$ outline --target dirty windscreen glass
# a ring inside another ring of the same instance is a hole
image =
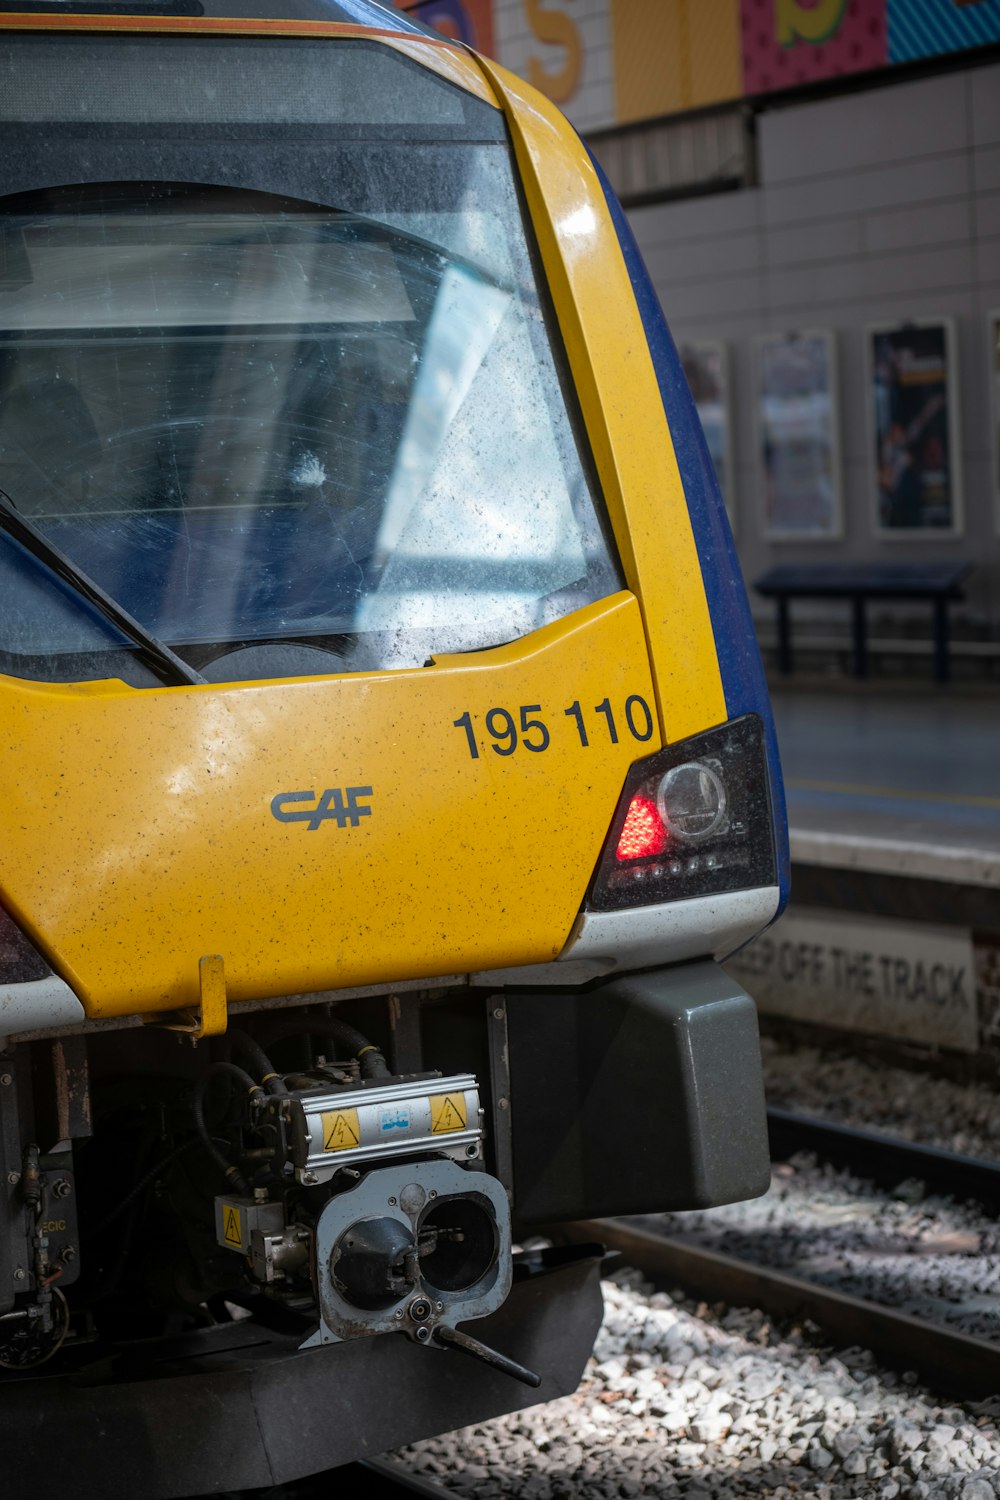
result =
[[[433,653],[475,650],[513,639],[619,587],[578,437],[566,380],[526,241],[506,143],[365,141],[311,148],[321,174],[308,194],[309,153],[299,153],[295,197],[273,191],[282,171],[260,146],[259,186],[121,180],[23,193],[0,204],[0,486],[24,516],[143,625],[213,680],[419,666]],[[146,681],[118,633],[9,538],[0,538],[0,668],[57,679],[112,675]]]

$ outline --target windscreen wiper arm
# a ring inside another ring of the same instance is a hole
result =
[[[117,601],[108,594],[26,518],[18,510],[8,495],[0,489],[0,527],[46,568],[92,605],[134,643],[142,660],[165,682],[175,684],[179,681],[191,685],[205,684],[206,679],[174,653],[168,646],[152,634]]]

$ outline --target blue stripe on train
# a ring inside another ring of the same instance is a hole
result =
[[[751,711],[763,720],[774,817],[777,862],[781,899],[779,913],[788,899],[789,865],[785,797],[773,717],[744,584],[727,517],[698,415],[671,335],[634,235],[614,192],[596,160],[590,156],[600,179],[619,239],[648,342],[687,501],[713,627],[728,715],[732,718]]]

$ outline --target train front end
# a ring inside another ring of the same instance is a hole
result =
[[[151,5],[134,15],[40,3],[0,18],[0,783],[0,1448],[7,1460],[44,1444],[49,1483],[161,1497],[279,1483],[575,1388],[601,1316],[596,1251],[519,1248],[559,1221],[723,1203],[766,1190],[768,1163],[754,1005],[718,964],[777,915],[788,879],[781,783],[767,697],[732,543],[693,406],[627,224],[586,150],[555,110],[523,83],[377,3]]]

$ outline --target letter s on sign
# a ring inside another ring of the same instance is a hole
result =
[[[541,42],[562,46],[567,52],[566,62],[557,72],[548,71],[535,56],[529,56],[527,65],[529,82],[555,102],[564,103],[572,96],[579,84],[582,70],[582,42],[577,25],[570,17],[561,11],[545,9],[541,0],[524,0],[526,15],[534,35]]]

